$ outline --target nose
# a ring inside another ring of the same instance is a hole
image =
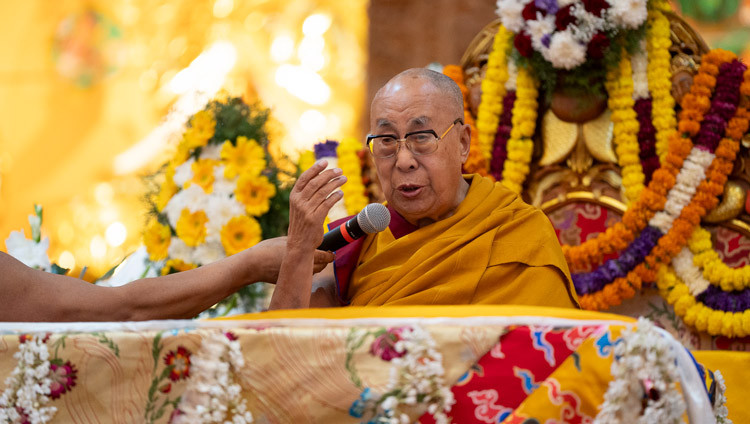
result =
[[[418,163],[414,155],[407,146],[405,141],[401,141],[403,142],[399,142],[399,147],[396,154],[396,161],[395,165],[399,170],[406,171],[418,168]]]

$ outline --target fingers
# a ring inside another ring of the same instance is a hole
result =
[[[334,253],[326,251],[315,250],[314,255],[314,271],[315,273],[319,272],[326,267],[329,263],[334,261],[335,257]]]
[[[313,164],[310,168],[301,174],[294,186],[293,190],[302,191],[312,179],[321,173],[325,169],[328,164],[325,159],[321,159]]]
[[[334,261],[335,257],[334,253],[328,251],[316,250],[315,249],[314,256],[314,260],[316,264],[319,263],[326,264]]]

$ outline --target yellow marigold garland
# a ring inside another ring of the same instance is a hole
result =
[[[512,127],[510,137],[507,143],[507,150],[508,156],[504,164],[502,183],[516,193],[521,193],[523,184],[529,171],[529,165],[533,151],[533,136],[535,132],[538,106],[537,100],[538,94],[538,83],[526,68],[518,68],[516,96],[512,112]]]
[[[625,197],[628,204],[636,201],[644,187],[644,175],[639,156],[639,147],[637,135],[639,130],[637,115],[634,109],[632,68],[630,58],[623,48],[619,65],[608,73],[605,85],[609,95],[608,105],[612,112],[611,119],[614,125],[613,134],[619,164],[622,171],[622,184],[625,191]]]
[[[473,116],[472,116],[468,101],[469,93],[468,89],[464,83],[464,77],[462,68],[457,65],[446,65],[443,69],[443,73],[448,76],[456,82],[462,93],[464,101],[464,123],[470,126],[471,132],[471,137],[469,155],[463,166],[464,171],[468,173],[477,173],[486,177],[492,178],[488,171],[487,161],[484,156],[480,148],[479,143],[478,134]]]
[[[356,214],[364,208],[368,203],[368,199],[365,193],[365,188],[362,179],[362,170],[360,164],[360,159],[357,153],[363,148],[362,144],[358,140],[351,138],[344,138],[337,147],[338,165],[347,179],[347,182],[340,188],[344,194],[343,200],[348,214],[352,215]]]
[[[485,77],[482,81],[482,94],[477,116],[476,124],[478,132],[478,140],[481,151],[487,164],[492,156],[492,150],[502,108],[502,101],[505,94],[505,83],[508,79],[507,60],[508,45],[513,34],[501,25],[496,33],[492,49],[488,59]]]
[[[742,290],[750,287],[750,265],[735,269],[728,266],[722,261],[718,254],[713,248],[710,232],[699,226],[693,233],[689,241],[688,245],[694,256],[693,261],[696,266],[702,269],[703,276],[714,285],[720,286],[723,291]]]
[[[671,47],[670,26],[668,18],[659,9],[665,7],[669,11],[669,4],[660,5],[667,2],[654,2],[660,4],[653,9],[649,11],[647,38],[648,64],[647,71],[649,89],[652,99],[652,121],[656,131],[656,152],[663,164],[667,153],[670,138],[676,127],[676,121],[674,109],[675,101],[671,94],[672,85],[670,68],[671,60],[669,49]]]
[[[703,56],[702,62],[689,93],[684,96],[681,103],[682,109],[677,131],[673,132],[670,139],[669,151],[661,168],[654,172],[651,183],[643,190],[639,199],[626,210],[621,222],[607,228],[605,232],[589,239],[577,246],[563,245],[563,252],[572,271],[584,270],[592,264],[600,263],[603,256],[625,248],[646,225],[656,212],[664,207],[667,192],[671,189],[684,160],[690,152],[693,146],[691,138],[698,133],[703,116],[710,108],[710,97],[714,87],[719,70],[718,64],[731,60],[726,51],[714,50]]]
[[[700,332],[705,332],[712,336],[743,337],[750,335],[750,309],[743,312],[728,312],[712,309],[695,299],[690,293],[688,287],[674,272],[670,267],[661,267],[658,274],[657,285],[661,294],[674,308],[675,314],[683,319],[686,324],[693,327]]]

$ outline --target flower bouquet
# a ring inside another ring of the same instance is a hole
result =
[[[643,39],[648,15],[647,0],[616,1],[612,0],[497,0],[497,12],[505,29],[512,33],[513,57],[519,64],[531,63],[538,76],[550,89],[554,88],[557,77],[566,77],[565,86],[575,85],[585,91],[591,90],[591,81],[598,81],[600,90],[605,70],[619,61],[621,48],[625,47],[630,53],[636,49],[639,41]]]
[[[249,106],[240,97],[213,101],[190,118],[174,157],[151,179],[154,190],[147,196],[151,209],[151,216],[144,233],[144,243],[150,259],[160,268],[163,275],[195,268],[237,253],[252,246],[264,239],[285,235],[288,224],[289,193],[297,168],[289,162],[288,170],[280,168],[281,159],[277,160],[269,153],[266,125],[270,111],[257,105]],[[259,300],[264,296],[262,284],[245,287],[209,311],[209,316],[228,313],[231,309],[237,312],[247,312],[257,309]]]

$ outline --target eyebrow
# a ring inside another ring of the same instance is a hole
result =
[[[430,122],[430,118],[426,116],[420,116],[415,118],[410,119],[408,123],[410,127],[419,126],[426,126]],[[383,118],[376,120],[376,126],[379,128],[385,127],[390,128],[394,128],[394,124],[388,119]]]

